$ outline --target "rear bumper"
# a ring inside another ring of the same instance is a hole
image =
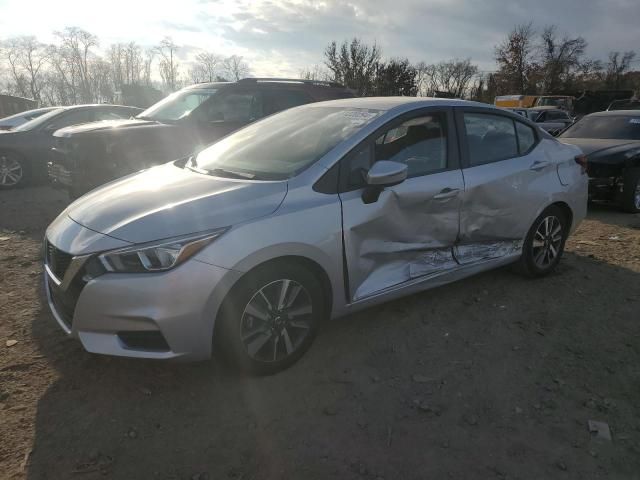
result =
[[[174,270],[156,274],[104,274],[87,282],[70,302],[71,308],[63,308],[60,303],[60,295],[65,295],[56,290],[54,278],[50,270],[45,267],[45,286],[49,306],[55,319],[66,335],[78,339],[86,350],[93,353],[136,358],[198,360],[210,357],[216,313],[228,291],[241,274],[195,260],[190,260]]]

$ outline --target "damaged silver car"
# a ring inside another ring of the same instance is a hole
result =
[[[521,116],[486,105],[458,100],[402,98],[368,98],[332,101],[302,106],[268,117],[230,135],[191,158],[169,163],[107,184],[74,202],[51,224],[46,233],[45,277],[49,305],[61,328],[91,352],[140,358],[196,360],[221,351],[250,372],[273,373],[293,363],[308,349],[323,318],[342,316],[366,307],[514,262],[525,275],[542,276],[553,270],[562,256],[565,240],[586,215],[587,177],[579,148],[561,143]]]

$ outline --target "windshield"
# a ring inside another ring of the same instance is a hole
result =
[[[47,123],[48,121],[56,116],[65,110],[61,108],[57,108],[48,112],[13,129],[13,131],[28,131],[37,128],[42,125]]]
[[[606,139],[619,139],[640,140],[640,116],[608,116],[590,116],[585,117],[566,130],[561,136],[567,138],[583,138]]]
[[[176,92],[150,107],[138,115],[138,118],[160,121],[175,121],[187,116],[196,108],[213,96],[218,90],[211,88],[205,89],[193,89]]]
[[[200,169],[215,175],[262,179],[284,179],[292,177],[315,162],[341,142],[348,138],[383,112],[378,110],[349,108],[302,106],[274,115],[240,130],[201,152],[194,163]]]
[[[28,121],[36,118],[52,110],[52,108],[44,108],[40,109],[36,109],[22,112],[0,119],[0,124],[7,126],[14,126],[19,125]]]

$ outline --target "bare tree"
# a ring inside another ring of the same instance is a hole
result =
[[[58,59],[65,63],[68,71],[67,81],[74,85],[79,96],[80,101],[87,103],[93,101],[93,92],[91,91],[90,64],[93,54],[91,49],[99,45],[98,38],[94,35],[84,30],[77,27],[68,27],[60,32],[54,32],[62,44],[58,48]]]
[[[327,70],[320,65],[315,64],[311,67],[300,70],[299,76],[301,79],[308,80],[329,81],[331,80],[331,76]]]
[[[542,93],[552,93],[571,88],[574,75],[580,67],[580,63],[587,46],[586,40],[582,37],[570,38],[566,35],[560,40],[557,35],[557,28],[554,26],[547,26],[541,34],[540,61],[542,77]]]
[[[627,51],[621,54],[617,51],[613,51],[609,53],[609,60],[606,69],[606,83],[609,88],[618,89],[622,88],[625,74],[629,71],[631,63],[637,54],[633,51]]]
[[[458,98],[462,98],[471,94],[470,89],[473,79],[478,73],[478,67],[472,64],[470,59],[461,60],[457,59],[453,59],[435,64],[426,64],[422,62],[417,65],[417,82],[419,94],[423,96],[427,95],[431,96],[439,92],[446,93]]]
[[[12,82],[10,89],[11,93],[24,97],[28,95],[27,79],[20,67],[20,57],[21,47],[19,38],[15,37],[3,42],[1,50],[3,58],[9,66],[10,75]]]
[[[537,68],[534,56],[534,38],[535,32],[531,23],[516,26],[502,43],[495,47],[495,58],[499,71],[498,73],[507,88],[514,92],[523,93],[535,93],[535,83],[532,78]]]
[[[193,65],[189,72],[189,75],[192,83],[209,82],[216,81],[223,69],[224,58],[212,52],[200,52],[196,57]]]
[[[250,72],[248,64],[244,61],[242,56],[234,55],[226,58],[223,62],[225,72],[231,80],[237,81],[248,76]]]
[[[179,70],[176,54],[178,47],[170,37],[165,37],[156,48],[155,51],[160,57],[159,69],[161,77],[166,89],[172,92],[176,90],[178,82]]]
[[[331,42],[325,49],[325,64],[330,71],[333,80],[357,91],[358,95],[363,96],[373,95],[375,91],[376,72],[381,61],[381,50],[375,43],[371,46],[362,43],[359,39],[355,38],[350,42],[344,41],[339,48],[335,41]]]
[[[154,49],[146,49],[144,53],[143,66],[143,84],[146,86],[151,86],[152,82],[152,69],[153,63],[156,53]]]

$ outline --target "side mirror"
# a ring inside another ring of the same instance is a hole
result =
[[[373,203],[378,200],[380,194],[384,188],[402,183],[407,178],[408,170],[407,165],[398,162],[390,161],[378,161],[370,168],[366,175],[366,180],[367,186],[363,192],[362,198],[365,204]]]

